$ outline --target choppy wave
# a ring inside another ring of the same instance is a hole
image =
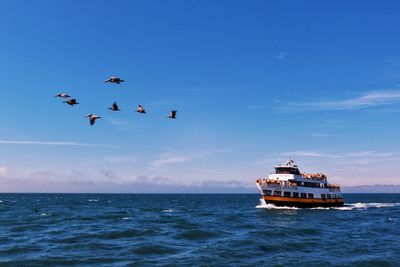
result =
[[[162,212],[174,212],[174,210],[172,209],[166,209],[162,210]]]
[[[329,208],[313,208],[279,207],[263,202],[256,206],[260,196],[256,194],[193,195],[171,194],[165,195],[101,194],[0,194],[0,230],[0,265],[19,266],[133,266],[265,266],[267,254],[270,265],[289,266],[374,266],[378,265],[397,266],[400,261],[398,246],[400,242],[400,194],[345,195],[345,207]]]

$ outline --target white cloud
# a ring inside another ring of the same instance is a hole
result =
[[[337,136],[337,135],[322,133],[310,133],[308,134],[307,135],[307,136],[314,137],[323,137],[321,138],[326,137],[333,137]]]
[[[220,149],[201,151],[196,151],[188,153],[179,152],[175,151],[171,151],[160,154],[157,159],[151,162],[150,164],[153,168],[157,168],[166,167],[166,166],[191,161],[195,159],[200,159],[205,157],[215,155],[215,154],[228,153],[234,151],[234,149],[227,148],[225,149]]]
[[[128,121],[120,119],[114,118],[105,118],[106,122],[107,121],[118,128],[122,130],[131,130],[129,131],[136,130],[144,126],[144,125],[136,123],[132,123]]]
[[[282,51],[278,53],[276,57],[278,60],[282,60],[287,56],[287,52],[286,51]]]
[[[262,105],[251,105],[247,106],[248,111],[249,110],[253,110],[262,109],[266,108],[266,106]]]
[[[367,108],[387,105],[396,103],[400,103],[400,90],[384,90],[380,91],[367,92],[358,97],[343,100],[329,101],[310,102],[304,103],[290,103],[286,106],[278,108],[281,110],[299,110],[297,109],[305,110],[348,110],[363,109]]]
[[[151,166],[156,168],[160,168],[166,166],[174,164],[186,162],[190,160],[191,159],[188,155],[180,154],[176,152],[167,152],[162,154],[161,154],[158,159],[150,163]]]
[[[138,158],[136,157],[129,157],[119,156],[115,156],[113,157],[106,157],[104,160],[111,163],[128,163],[137,162],[138,160]]]
[[[3,177],[7,175],[8,173],[9,175],[9,169],[5,166],[0,166],[0,177]]]
[[[112,145],[102,144],[97,144],[83,143],[71,141],[31,141],[11,140],[0,140],[0,144],[24,145],[38,145],[59,146],[70,146],[91,147],[107,147],[111,148],[117,146]]]
[[[65,176],[59,177],[49,177],[44,170],[44,176],[42,177],[39,175],[34,177],[30,176],[29,178],[16,177],[10,178],[0,177],[0,186],[3,192],[42,192],[73,193],[165,193],[200,193],[209,192],[218,193],[230,193],[257,192],[256,187],[252,184],[247,184],[240,181],[227,181],[224,183],[216,181],[212,181],[198,182],[190,184],[184,184],[171,181],[167,178],[158,176],[154,177],[146,176],[138,176],[130,181],[123,182],[109,179],[116,175],[110,172],[111,176],[105,175],[107,179],[97,179],[95,180],[83,177],[69,177]]]
[[[354,152],[338,153],[324,153],[313,151],[294,151],[290,152],[285,152],[280,154],[284,156],[302,157],[306,157],[327,158],[347,158],[368,157],[375,157],[379,158],[386,157],[395,157],[400,156],[400,153],[385,152],[367,151]]]

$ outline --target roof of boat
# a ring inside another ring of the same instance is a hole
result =
[[[278,165],[279,166],[275,166],[275,168],[298,168],[298,166],[294,164],[294,161],[290,158],[286,163]]]

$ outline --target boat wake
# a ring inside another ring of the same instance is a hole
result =
[[[265,203],[265,200],[261,199],[260,200],[260,204],[255,207],[258,208],[270,209],[281,210],[299,210],[303,209],[318,210],[339,210],[343,211],[358,210],[364,210],[376,208],[386,208],[399,207],[400,203],[352,203],[346,204],[342,207],[324,207],[306,208],[302,208],[286,206],[277,206],[273,204],[269,204]]]
[[[389,208],[396,207],[400,206],[400,203],[363,203],[357,202],[359,203],[354,203],[346,204],[342,207],[333,207],[328,209],[345,210],[365,210],[373,208]]]
[[[260,199],[260,204],[255,207],[258,208],[270,209],[285,210],[295,210],[299,209],[298,207],[282,206],[277,206],[273,204],[267,204],[264,199]]]

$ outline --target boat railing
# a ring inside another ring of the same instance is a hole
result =
[[[340,192],[340,185],[336,184],[329,184],[328,187],[329,188],[331,192]]]
[[[330,192],[340,192],[341,191],[340,188],[329,188]]]
[[[284,184],[283,189],[297,189],[297,185],[285,185]]]
[[[305,173],[301,173],[302,178],[305,179],[315,180],[322,181],[327,181],[327,175],[322,173],[314,173],[316,174],[312,173],[313,174]]]
[[[272,188],[279,189],[297,189],[297,184],[292,182],[275,180],[263,179],[258,179],[256,182],[262,185],[265,185]]]

